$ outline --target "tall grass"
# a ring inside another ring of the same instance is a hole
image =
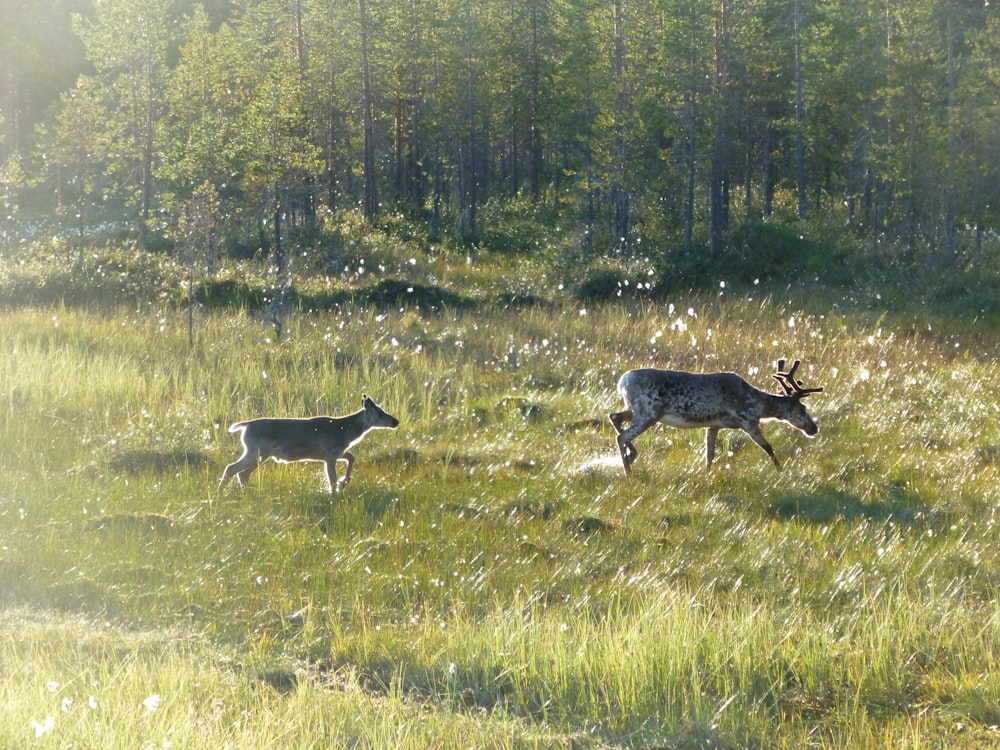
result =
[[[0,628],[5,712],[0,722],[0,745],[23,746],[329,747],[989,747],[1000,722],[997,517],[1000,444],[995,348],[978,326],[925,313],[897,317],[832,292],[733,294],[724,289],[657,301],[582,302],[567,295],[519,308],[497,302],[433,313],[409,306],[362,305],[289,315],[280,337],[249,312],[200,311],[193,347],[182,316],[148,309],[41,307],[7,311],[0,322],[9,355],[0,361]],[[705,471],[701,433],[661,428],[645,434],[631,480],[623,478],[605,415],[618,407],[613,382],[628,367],[649,365],[736,370],[763,387],[778,356],[803,358],[802,377],[827,389],[808,403],[822,430],[812,442],[786,426],[765,427],[785,467],[779,474],[748,437],[723,433],[717,467]],[[331,498],[316,466],[266,464],[245,489],[216,487],[223,466],[239,453],[228,423],[258,415],[344,413],[356,408],[364,391],[403,421],[398,431],[372,433],[358,448],[353,483]]]

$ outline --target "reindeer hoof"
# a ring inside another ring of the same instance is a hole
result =
[[[632,453],[623,453],[622,458],[623,465],[624,469],[626,475],[630,475],[631,467],[635,460],[635,455]]]

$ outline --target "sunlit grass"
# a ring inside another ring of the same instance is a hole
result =
[[[0,721],[0,745],[209,747],[332,746],[989,747],[1000,723],[997,515],[1000,455],[996,355],[989,338],[954,321],[886,316],[845,301],[836,308],[814,296],[688,294],[671,301],[583,304],[568,297],[518,309],[486,304],[474,311],[351,308],[289,315],[281,334],[245,312],[199,312],[193,347],[178,313],[25,309],[5,313],[0,328],[10,356],[0,360],[0,601],[5,613],[0,653],[8,710]],[[716,467],[705,471],[702,432],[657,428],[643,435],[633,476],[625,481],[605,416],[620,407],[613,385],[622,370],[643,365],[735,370],[763,388],[778,357],[802,358],[806,383],[827,388],[807,403],[822,429],[814,441],[781,424],[764,426],[785,468],[780,473],[744,435],[722,433]],[[245,488],[216,488],[222,468],[240,453],[230,422],[261,415],[339,414],[356,409],[365,391],[402,421],[397,432],[373,432],[358,447],[353,484],[331,498],[318,464],[265,465]],[[486,273],[448,260],[435,273]]]
[[[187,631],[125,631],[76,618],[39,618],[28,611],[7,612],[0,624],[5,637],[0,644],[0,661],[5,673],[0,689],[5,714],[0,726],[0,742],[5,747],[166,747],[245,748],[359,746],[421,748],[438,745],[512,747],[551,746],[542,733],[498,716],[486,724],[430,703],[414,703],[393,686],[375,700],[350,670],[313,675],[252,661],[246,662]]]

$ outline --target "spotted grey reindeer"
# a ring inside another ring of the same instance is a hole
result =
[[[742,377],[730,372],[701,374],[648,368],[628,371],[620,379],[616,388],[625,402],[626,410],[608,415],[617,433],[617,441],[626,475],[639,454],[632,441],[657,422],[680,428],[706,428],[705,445],[707,464],[710,468],[714,458],[717,433],[723,428],[742,429],[770,456],[776,467],[781,468],[772,447],[765,438],[759,424],[761,420],[783,420],[812,438],[819,429],[800,401],[809,394],[821,392],[823,388],[803,388],[803,382],[795,379],[795,372],[801,362],[797,359],[788,371],[784,371],[785,359],[777,361],[777,371],[772,377],[783,387],[784,395],[769,394],[750,385]]]
[[[317,461],[324,462],[331,493],[349,481],[354,459],[348,449],[360,441],[367,432],[376,428],[396,429],[400,421],[386,412],[365,394],[362,398],[362,409],[344,417],[283,418],[262,418],[236,423],[229,427],[229,432],[240,432],[244,452],[239,459],[225,468],[219,486],[235,474],[241,487],[262,462],[270,458],[280,462]],[[345,476],[337,482],[335,466],[338,460],[344,460],[347,464]]]

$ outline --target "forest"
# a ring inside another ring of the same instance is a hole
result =
[[[322,254],[345,217],[404,222],[428,245],[443,240],[500,250],[533,250],[532,222],[552,225],[577,257],[643,256],[680,267],[734,255],[750,263],[761,248],[761,224],[833,227],[858,241],[872,260],[929,267],[979,264],[995,237],[1000,169],[1000,23],[988,0],[603,0],[51,0],[42,13],[34,0],[3,0],[0,58],[0,233],[9,242],[56,234],[71,242],[109,232],[132,237],[146,248],[248,257]]]
[[[1000,23],[991,0],[0,0],[0,586],[0,747],[275,749],[479,747],[500,750],[775,750],[992,749],[1000,746],[1000,212]],[[776,397],[797,363],[817,432],[767,424],[780,471],[742,430],[723,429],[710,467],[713,431],[659,426],[642,434],[627,476],[610,417],[626,405],[615,389],[624,372],[642,368],[734,373]],[[241,445],[229,426],[253,418],[352,414],[368,394],[400,423],[359,443],[350,484],[331,484],[316,464],[267,465],[244,484],[218,482]]]

